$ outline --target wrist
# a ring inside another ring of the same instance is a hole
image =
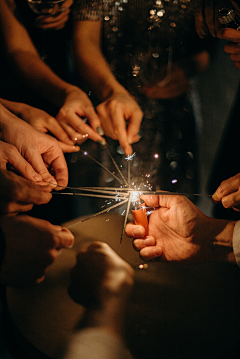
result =
[[[119,83],[116,81],[117,82],[113,84],[115,85],[110,85],[105,88],[101,93],[98,97],[101,102],[102,102],[106,101],[112,97],[119,96],[119,95],[126,96],[130,96],[129,92]]]

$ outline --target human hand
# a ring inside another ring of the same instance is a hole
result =
[[[166,78],[161,81],[155,86],[148,87],[146,86],[142,88],[143,91],[147,97],[152,98],[166,99],[175,98],[184,94],[188,92],[190,87],[190,81],[186,74],[185,70],[181,66],[174,64],[171,72],[166,77]]]
[[[103,132],[101,129],[101,123],[95,111],[91,102],[85,92],[74,86],[71,90],[67,91],[63,105],[59,111],[56,119],[72,141],[79,143],[84,142],[88,137],[94,141],[102,143],[100,144],[105,144],[106,142],[104,138],[98,134],[98,132],[103,136]],[[89,125],[82,120],[86,117]]]
[[[128,236],[135,238],[133,243],[136,250],[140,252],[141,258],[147,261],[151,260],[181,262],[202,262],[220,260],[227,261],[229,253],[232,252],[232,236],[234,225],[233,221],[218,220],[205,216],[193,203],[184,196],[166,195],[158,196],[142,196],[147,206],[154,207],[159,207],[149,216],[149,225],[148,230],[149,235],[145,237],[145,231],[143,227],[129,223],[126,227],[125,231]]]
[[[59,255],[61,248],[68,248],[72,246],[74,242],[74,237],[68,229],[53,225],[47,221],[22,215],[11,217],[3,217],[0,224],[5,236],[5,240],[6,248],[1,268],[0,277],[1,282],[10,286],[23,287],[39,283],[43,280],[48,266],[50,266]]]
[[[217,203],[222,202],[223,207],[228,208],[232,208],[237,211],[239,211],[240,209],[240,174],[238,174],[222,182],[213,195],[212,198],[213,203]]]
[[[221,24],[218,20],[218,11],[225,6],[226,6],[227,2],[224,0],[217,1],[213,0],[200,0],[195,8],[195,25],[196,31],[199,37],[202,39],[209,35],[209,34],[214,37],[216,37],[217,31],[221,28]]]
[[[222,28],[217,32],[217,36],[218,38],[228,40],[229,42],[224,45],[224,51],[229,54],[230,54],[230,58],[234,63],[236,67],[240,69],[240,32],[237,30],[229,28]]]
[[[105,307],[107,302],[112,300],[113,297],[120,304],[125,302],[133,285],[133,274],[134,272],[131,266],[116,254],[106,243],[98,242],[94,242],[85,250],[80,250],[77,256],[77,265],[72,269],[71,278],[71,283],[69,289],[69,293],[73,300],[82,305],[87,307],[100,308]]]
[[[72,7],[73,1],[74,0],[67,0],[62,4],[60,9],[57,8],[57,12],[50,13],[52,14],[50,15],[41,15],[36,18],[35,22],[35,26],[44,30],[50,29],[55,30],[59,30],[63,28],[67,22],[69,18],[70,10],[71,5]]]
[[[53,195],[50,193],[52,186],[48,184],[41,185],[25,179],[21,177],[10,171],[0,170],[0,184],[1,182],[0,191],[0,216],[4,215],[15,214],[19,212],[25,212],[31,210],[33,206],[33,204],[38,205],[44,204],[49,202]]]
[[[62,187],[66,187],[68,180],[68,171],[65,159],[61,149],[56,139],[51,136],[41,133],[28,124],[11,113],[3,107],[0,120],[0,129],[1,127],[0,139],[15,146],[19,152],[38,174],[43,181],[58,185]],[[53,176],[49,173],[53,173]]]
[[[104,132],[107,136],[113,139],[118,141],[126,155],[131,155],[133,152],[131,144],[140,140],[138,134],[142,120],[143,114],[139,106],[135,100],[126,92],[123,93],[116,93],[112,94],[109,98],[97,106],[97,112],[101,121]],[[126,129],[126,121],[128,121],[128,126]]]
[[[67,134],[55,118],[49,115],[49,114],[42,110],[25,104],[21,104],[21,118],[32,126],[37,130],[43,133],[49,133],[53,135],[58,139],[60,147],[62,148],[63,152],[68,153],[75,152],[79,151],[80,147],[78,146],[74,146],[75,142],[70,139]]]

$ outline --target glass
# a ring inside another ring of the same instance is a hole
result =
[[[61,12],[61,7],[65,0],[27,0],[29,6],[34,13],[38,15],[53,16]],[[45,30],[42,31],[41,48],[41,57],[44,61],[47,57],[45,46],[46,42],[46,35]]]

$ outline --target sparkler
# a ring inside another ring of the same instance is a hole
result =
[[[111,204],[112,205],[98,212],[87,217],[82,219],[76,223],[67,227],[69,228],[74,226],[80,223],[102,214],[109,211],[122,205],[127,204],[127,208],[125,212],[124,210],[125,216],[124,223],[121,236],[120,243],[121,244],[125,228],[128,218],[132,203],[138,201],[142,193],[131,186],[131,167],[130,165],[132,160],[136,153],[126,157],[127,163],[127,173],[128,179],[126,180],[116,162],[112,156],[108,148],[106,148],[109,156],[117,171],[117,172],[121,178],[113,173],[101,163],[99,162],[86,151],[80,151],[86,156],[102,167],[105,171],[109,173],[120,183],[120,187],[66,187],[65,189],[74,191],[72,192],[53,192],[54,194],[59,195],[67,195],[72,196],[72,195],[92,197],[99,198],[104,198],[110,200],[107,204]]]
[[[121,235],[120,244],[122,243],[125,227],[127,223],[128,218],[131,207],[140,202],[140,195],[181,195],[188,196],[191,194],[185,193],[179,193],[159,190],[155,191],[148,191],[140,190],[131,185],[131,161],[136,154],[136,153],[126,157],[127,163],[127,175],[128,179],[126,180],[114,159],[111,154],[108,148],[106,148],[109,155],[117,171],[121,178],[118,177],[102,164],[96,160],[96,159],[89,155],[87,151],[80,151],[86,156],[87,156],[96,163],[101,166],[104,170],[110,174],[120,183],[120,187],[66,187],[65,189],[74,191],[72,192],[53,192],[54,194],[59,195],[68,195],[83,196],[90,197],[101,198],[109,200],[107,205],[111,204],[112,205],[98,212],[87,217],[82,219],[76,223],[68,227],[69,228],[74,226],[80,223],[95,217],[125,204],[127,204],[126,212],[124,210],[125,215],[123,227]],[[145,223],[138,223],[146,227],[147,215],[151,213],[155,208],[149,208],[145,206],[141,206],[137,205],[144,213],[140,221],[144,220]],[[198,196],[204,196],[201,194],[192,194]],[[137,212],[135,207],[134,215]]]

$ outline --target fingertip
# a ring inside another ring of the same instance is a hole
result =
[[[41,182],[42,181],[42,177],[39,175],[38,174],[34,174],[33,177],[33,181],[36,182]]]
[[[162,248],[158,247],[153,248],[153,252],[152,250],[154,256],[157,257],[161,256],[162,254]]]
[[[215,204],[219,203],[221,200],[216,194],[215,192],[212,196],[212,202]]]
[[[74,145],[76,146],[72,146],[72,148],[73,152],[77,152],[80,151],[80,146]]]
[[[104,135],[104,131],[103,131],[102,127],[98,126],[100,127],[97,127],[97,133],[101,136],[103,136]]]
[[[133,237],[137,238],[135,237],[144,237],[145,233],[145,231],[144,227],[140,226],[136,226],[133,230],[134,231],[132,233]]]
[[[133,150],[131,145],[128,143],[125,147],[124,151],[126,155],[127,156],[131,156],[133,154]]]

